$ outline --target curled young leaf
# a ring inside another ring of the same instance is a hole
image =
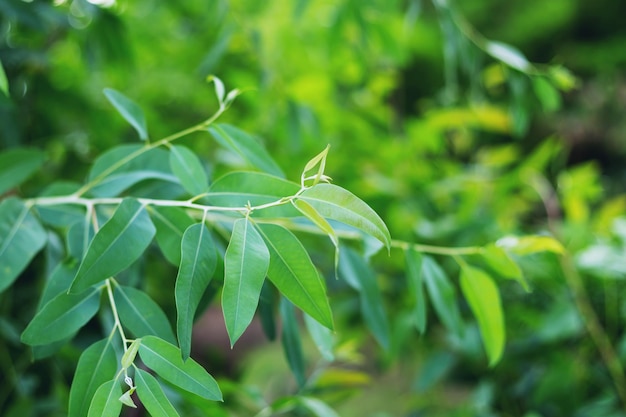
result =
[[[141,108],[133,101],[121,93],[113,89],[107,88],[104,89],[104,93],[107,98],[116,109],[123,117],[127,121],[133,126],[138,133],[141,140],[148,140],[148,132],[145,117]]]

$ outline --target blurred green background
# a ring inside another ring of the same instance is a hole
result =
[[[113,145],[135,141],[134,132],[106,101],[102,88],[116,88],[140,104],[146,113],[151,137],[157,139],[204,120],[217,108],[212,86],[205,81],[210,74],[220,77],[228,87],[244,90],[221,120],[258,135],[290,179],[297,179],[306,161],[331,143],[326,172],[338,183],[362,198],[380,213],[396,239],[442,246],[482,246],[509,234],[552,233],[569,249],[574,276],[553,254],[537,254],[519,259],[532,290],[528,293],[515,281],[498,280],[504,302],[508,343],[502,363],[489,369],[469,308],[459,299],[467,328],[461,340],[446,333],[430,309],[427,333],[415,332],[401,252],[372,258],[392,324],[392,346],[388,352],[378,348],[361,324],[353,294],[338,283],[332,304],[339,323],[337,363],[321,365],[313,350],[310,355],[311,374],[319,373],[315,392],[344,416],[625,416],[619,377],[606,370],[607,359],[588,329],[598,328],[621,363],[626,359],[624,331],[626,235],[624,181],[626,177],[626,2],[615,0],[511,0],[423,0],[189,0],[174,2],[151,0],[0,0],[0,58],[8,79],[10,96],[0,95],[0,149],[26,145],[46,150],[48,159],[44,169],[21,190],[27,195],[41,191],[53,178],[82,181],[92,160]],[[31,317],[41,283],[25,279],[0,297],[0,414],[4,416],[62,415],[79,345],[65,348],[60,356],[33,364],[16,336]],[[277,344],[267,343],[247,356],[216,356],[207,369],[224,368],[224,380],[233,383],[225,406],[204,412],[189,405],[188,415],[255,415],[255,398],[263,394],[268,402],[290,392],[294,385]],[[185,142],[207,160],[207,169],[216,177],[234,164],[207,135],[196,134]],[[495,56],[484,49],[489,39],[516,47],[535,65],[516,69],[516,55]],[[323,240],[310,238],[320,268],[332,271],[332,248]],[[448,258],[439,259],[455,282],[458,269]],[[170,294],[153,284],[154,297],[167,304]],[[592,315],[579,303],[587,299]],[[154,282],[169,272],[155,272]]]

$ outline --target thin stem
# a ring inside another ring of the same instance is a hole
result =
[[[128,340],[125,335],[123,328],[120,321],[119,316],[116,305],[113,295],[112,285],[111,283],[113,279],[109,278],[105,280],[105,285],[107,292],[109,301],[112,311],[114,318],[114,326],[113,330],[117,329],[119,332],[122,339],[123,343],[124,352],[126,352],[128,348],[127,344]]]

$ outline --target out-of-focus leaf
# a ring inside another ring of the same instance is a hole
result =
[[[104,89],[104,93],[107,98],[121,115],[133,126],[138,133],[141,140],[148,140],[148,133],[147,126],[144,114],[141,108],[133,101],[121,93],[113,89],[108,88]]]
[[[309,411],[313,415],[317,417],[339,417],[339,415],[327,404],[319,399],[311,397],[298,397],[298,403]]]
[[[505,340],[505,330],[503,313],[498,288],[490,277],[483,271],[466,264],[462,265],[460,280],[461,288],[478,322],[486,352],[491,366],[495,365],[500,359],[504,350]]]
[[[83,218],[70,226],[67,235],[67,245],[69,254],[75,259],[79,261],[82,260],[87,252],[89,245],[94,236],[95,232],[91,223],[90,219],[86,219],[83,214]]]
[[[0,91],[3,93],[8,97],[9,97],[9,90],[8,79],[7,79],[5,71],[1,61],[0,62]]]
[[[553,85],[543,77],[533,77],[532,80],[534,91],[545,112],[550,112],[558,110],[561,106],[561,98],[559,93]]]
[[[495,245],[518,255],[526,255],[538,252],[550,252],[558,254],[563,254],[565,250],[561,243],[557,240],[551,237],[545,236],[524,236],[518,237],[512,236],[508,236],[498,240]]]
[[[270,264],[267,275],[279,291],[293,303],[329,329],[333,329],[333,321],[324,281],[315,267],[301,242],[288,230],[281,226],[273,224],[259,224],[258,229],[265,241],[270,253]]]
[[[427,256],[423,256],[422,263],[422,267],[423,279],[434,308],[438,316],[446,327],[459,337],[463,332],[463,324],[458,307],[454,288],[447,277],[444,272],[434,260]]]
[[[179,145],[175,145],[170,148],[170,166],[174,174],[176,175],[187,192],[194,196],[204,193],[208,190],[208,177],[201,163],[196,154],[186,147]]]
[[[175,266],[179,266],[181,262],[181,245],[183,236],[186,229],[195,222],[183,209],[178,207],[156,206],[148,206],[147,210],[156,228],[156,241],[167,260]]]
[[[63,293],[55,297],[40,310],[26,328],[22,334],[21,338],[24,343],[31,345],[45,345],[65,338],[73,334],[88,322],[98,311],[100,299],[100,290],[93,288],[84,291],[78,294],[71,294]]]
[[[7,150],[0,153],[0,195],[4,194],[7,190],[19,185],[42,167],[45,158],[43,152],[36,149],[17,148]]]
[[[422,257],[420,253],[412,249],[408,249],[405,253],[405,259],[408,287],[411,292],[410,296],[414,304],[414,308],[413,312],[415,325],[419,332],[423,334],[426,329],[426,322],[427,309],[422,273]]]
[[[258,309],[261,323],[264,334],[270,341],[274,341],[276,337],[276,322],[275,318],[274,307],[276,304],[276,293],[273,286],[269,280],[265,280],[260,295]]]
[[[189,357],[191,349],[191,336],[195,314],[201,299],[211,279],[216,267],[217,257],[215,245],[208,229],[203,223],[198,223],[188,227],[183,236],[182,245],[181,265],[176,279],[175,292],[175,297],[177,313],[177,328],[178,340],[185,360]]]
[[[232,347],[251,322],[257,307],[261,291],[270,263],[270,254],[263,240],[248,218],[235,220],[230,242],[224,257],[224,264],[225,272],[222,296],[222,307],[227,330]]]
[[[303,314],[305,324],[310,335],[317,348],[326,361],[332,362],[334,358],[333,348],[334,344],[334,339],[332,331],[326,327],[321,325],[317,320],[313,320],[307,313]]]
[[[486,52],[493,57],[501,61],[512,68],[516,69],[523,72],[527,71],[531,66],[530,62],[526,58],[520,51],[510,45],[494,41],[490,41],[486,43],[485,48]]]
[[[519,282],[523,286],[526,291],[529,291],[529,287],[527,282],[524,278],[522,271],[518,265],[503,248],[495,245],[487,245],[481,253],[481,255],[489,267],[495,272],[506,278],[513,279]]]
[[[282,319],[282,327],[281,340],[286,357],[290,368],[297,382],[299,387],[303,387],[306,381],[304,357],[302,350],[301,340],[294,307],[287,299],[283,297],[280,303],[280,311]]]
[[[94,395],[100,386],[113,378],[117,370],[117,361],[111,338],[107,338],[93,344],[86,349],[80,356],[72,382],[69,399],[69,412],[68,417],[82,417],[87,415]]]
[[[116,380],[111,380],[104,383],[97,389],[89,407],[89,411],[86,417],[119,417],[122,407],[122,403],[118,400],[122,392],[120,385]]]
[[[153,417],[179,417],[179,415],[165,395],[158,381],[150,374],[140,369],[137,369],[135,375],[136,391],[138,396],[145,408],[150,414]]]
[[[18,199],[12,197],[0,202],[0,292],[10,286],[31,261],[34,256],[42,249],[48,239],[46,233],[35,217],[30,213],[28,208]]]
[[[91,242],[71,287],[71,292],[77,292],[89,287],[117,274],[128,267],[141,256],[154,237],[156,230],[149,217],[143,205],[136,200],[128,198],[123,200],[110,220],[104,224],[96,234]]]

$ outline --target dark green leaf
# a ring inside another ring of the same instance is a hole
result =
[[[438,316],[447,328],[458,336],[462,335],[463,331],[463,324],[458,307],[454,288],[447,277],[444,272],[434,260],[427,256],[423,256],[422,267],[423,279],[427,289],[434,308]]]
[[[208,188],[208,178],[200,160],[191,150],[183,146],[177,145],[170,148],[170,156],[169,160],[172,171],[176,175],[187,192],[194,196],[207,192]]]
[[[175,337],[171,328],[168,318],[159,306],[145,293],[134,288],[116,285],[114,291],[114,299],[116,303],[119,316],[123,325],[130,330],[133,335],[138,338],[150,335],[155,335],[174,343]]]
[[[12,197],[0,202],[0,292],[10,286],[31,261],[34,256],[40,251],[47,241],[46,233],[37,220],[29,211],[27,207],[18,199]]]
[[[276,304],[276,292],[274,287],[269,280],[265,280],[261,292],[258,309],[260,319],[263,331],[268,340],[273,341],[276,339],[276,323],[274,311],[274,307]]]
[[[142,360],[148,367],[156,372],[159,376],[178,387],[208,400],[221,401],[222,395],[217,383],[209,373],[200,365],[190,358],[183,362],[180,349],[154,336],[143,337],[139,350],[139,354]]]
[[[186,229],[194,223],[194,220],[186,213],[184,209],[178,207],[156,206],[147,206],[147,209],[156,228],[156,240],[166,259],[174,265],[179,266],[181,261],[181,245],[183,236]]]
[[[82,219],[72,225],[69,229],[67,236],[68,253],[76,260],[82,260],[87,252],[90,243],[93,238],[95,233],[90,220],[83,217]]]
[[[220,145],[229,150],[241,158],[247,164],[260,170],[279,177],[284,177],[284,173],[257,139],[251,136],[247,133],[232,126],[224,124],[220,124],[209,128],[209,131]]]
[[[281,339],[284,351],[290,368],[296,379],[298,386],[302,388],[306,382],[304,357],[303,355],[299,330],[294,307],[286,298],[282,297],[280,304],[280,311],[282,319],[282,330]]]
[[[216,249],[208,229],[202,222],[190,226],[185,232],[182,241],[182,251],[181,264],[176,281],[175,292],[175,297],[177,313],[177,329],[178,339],[183,355],[183,359],[187,359],[190,353],[191,345],[192,328],[196,310],[216,268],[217,258]]]
[[[426,300],[424,292],[424,287],[422,275],[422,257],[420,253],[412,249],[408,249],[405,253],[406,268],[407,274],[408,287],[411,293],[410,296],[414,304],[414,316],[415,324],[419,332],[423,334],[426,329],[426,317],[427,311]]]
[[[112,338],[108,338],[90,345],[82,354],[78,362],[70,390],[69,405],[69,412],[68,417],[82,417],[88,414],[89,408],[95,393],[100,386],[113,378],[117,370],[117,359],[112,344]]]
[[[268,271],[268,277],[280,292],[294,304],[325,326],[332,329],[333,325],[332,314],[326,292],[325,282],[313,264],[307,252],[298,239],[288,230],[281,226],[273,224],[259,224],[258,229],[265,240],[270,253],[270,265]]]
[[[23,332],[21,338],[24,343],[31,345],[45,345],[65,338],[73,334],[83,326],[95,315],[99,308],[100,294],[100,289],[92,288],[78,294],[71,294],[63,293],[54,298],[43,307],[35,316]]]
[[[353,194],[343,188],[330,184],[321,183],[302,192],[298,198],[307,202],[316,209],[318,213],[327,218],[333,219],[354,227],[361,230],[366,233],[375,237],[383,243],[388,249],[390,248],[391,238],[388,230],[385,224],[379,216],[368,205]]]
[[[16,148],[0,152],[0,195],[14,187],[19,185],[42,167],[44,160],[44,155],[41,151],[34,149]]]
[[[108,88],[104,89],[104,94],[117,110],[135,129],[138,133],[141,140],[148,140],[148,132],[145,117],[140,107],[133,101],[118,91]]]
[[[122,404],[119,400],[119,396],[123,393],[119,384],[116,380],[111,380],[104,383],[97,389],[89,407],[88,417],[117,417],[121,414]]]
[[[376,279],[375,273],[363,258],[357,252],[347,247],[342,249],[342,253],[339,262],[339,268],[340,276],[344,278],[353,288],[359,292],[361,303],[361,309],[365,322],[375,338],[384,349],[388,349],[390,345],[390,336],[388,320],[383,301]]]
[[[158,381],[150,374],[140,369],[137,369],[135,375],[135,383],[137,387],[136,391],[145,408],[150,414],[153,417],[179,417],[179,415],[165,395]]]
[[[225,276],[222,297],[222,306],[226,326],[232,347],[251,322],[257,307],[261,291],[270,262],[270,254],[262,238],[248,219],[244,218],[235,221],[230,241],[224,257]]]
[[[112,217],[97,233],[91,242],[79,269],[71,288],[73,292],[80,291],[115,275],[128,267],[141,256],[152,240],[156,231],[143,205],[136,200],[128,198],[122,201]]]
[[[505,330],[503,313],[498,289],[491,277],[481,270],[463,263],[461,273],[460,282],[463,293],[477,319],[485,348],[491,366],[495,365],[500,359],[504,350],[505,340]]]
[[[38,311],[52,299],[61,294],[67,292],[76,273],[78,265],[75,261],[61,263],[55,268],[46,283],[38,307]]]

